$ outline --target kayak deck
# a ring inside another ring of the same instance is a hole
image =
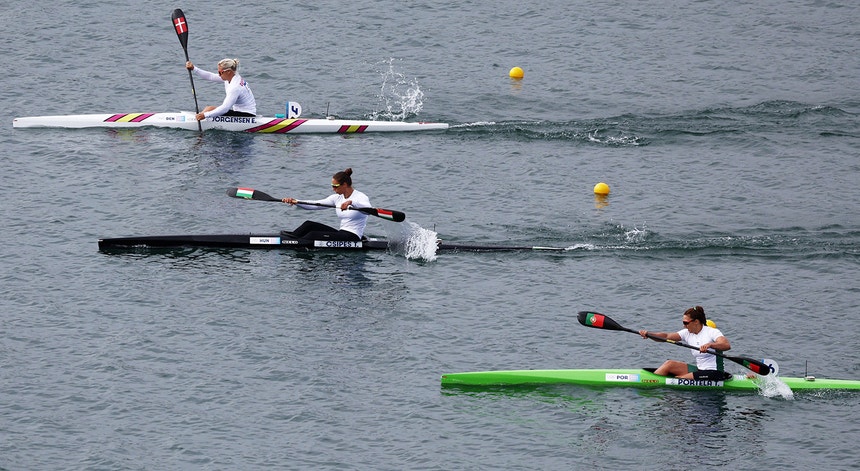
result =
[[[446,374],[441,375],[441,386],[494,386],[552,384],[570,384],[587,386],[647,388],[669,388],[689,390],[704,390],[755,391],[759,389],[761,380],[757,378],[751,379],[743,375],[734,375],[726,381],[701,381],[681,379],[657,375],[645,369],[547,369],[543,370],[510,370],[467,372]],[[860,381],[854,380],[826,379],[821,378],[811,379],[796,377],[779,377],[792,391],[827,389],[860,390]]]
[[[443,123],[360,120],[309,118],[285,118],[254,116],[250,117],[234,116],[221,116],[205,119],[198,124],[193,112],[181,111],[182,112],[149,113],[88,114],[22,117],[13,118],[13,128],[64,128],[71,129],[94,128],[132,128],[151,127],[170,128],[197,131],[201,125],[203,130],[217,130],[256,133],[298,134],[303,133],[327,133],[344,134],[374,132],[394,132],[440,130],[448,129],[449,124]]]

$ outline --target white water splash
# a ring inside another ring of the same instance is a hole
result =
[[[761,395],[769,398],[780,397],[787,400],[794,400],[794,393],[786,383],[782,382],[778,376],[770,374],[766,376],[759,376],[757,380],[759,389]]]
[[[629,145],[636,146],[642,145],[641,138],[634,136],[603,136],[599,134],[599,131],[595,131],[588,133],[587,137],[590,142],[612,145],[625,146]]]
[[[453,128],[468,128],[473,127],[490,126],[498,124],[493,121],[478,121],[480,122],[466,123],[458,124],[454,124],[449,127]]]
[[[627,230],[626,229],[624,233],[626,242],[633,243],[639,243],[643,242],[646,238],[648,234],[648,230],[643,222],[643,227],[639,228],[634,226],[633,229]]]
[[[423,107],[424,94],[415,78],[409,79],[402,73],[395,70],[395,59],[392,58],[381,64],[388,66],[382,73],[382,85],[378,97],[383,109],[374,113],[373,119],[380,119],[398,121],[402,121],[418,114]]]
[[[595,244],[589,243],[578,243],[571,246],[566,247],[564,251],[581,250],[586,250],[591,251],[599,249]]]
[[[391,250],[411,260],[435,261],[437,257],[436,253],[438,246],[438,233],[424,228],[417,224],[407,221],[396,225],[400,232],[394,233],[387,230]],[[392,225],[387,225],[387,228]]]

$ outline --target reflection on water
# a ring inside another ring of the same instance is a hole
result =
[[[635,465],[651,458],[666,462],[665,450],[675,450],[680,468],[687,468],[682,464],[711,450],[732,450],[731,456],[724,456],[724,465],[734,461],[738,466],[759,455],[766,442],[763,432],[764,426],[771,418],[761,401],[766,399],[757,394],[716,391],[678,391],[604,388],[569,385],[520,385],[493,387],[446,386],[441,389],[441,395],[450,401],[459,401],[459,412],[483,416],[489,408],[498,422],[518,421],[526,408],[534,414],[539,408],[529,403],[552,406],[549,415],[542,418],[550,428],[563,428],[570,431],[563,444],[575,447],[577,455],[601,463],[601,467]],[[641,434],[643,429],[650,433]]]
[[[294,290],[306,297],[311,305],[316,299],[327,299],[325,303],[315,307],[323,318],[356,317],[365,317],[369,323],[374,319],[388,319],[391,312],[396,312],[403,299],[409,295],[409,289],[402,277],[391,271],[399,271],[400,261],[385,252],[373,252],[355,251],[343,252],[310,250],[278,253],[278,264],[275,268],[276,283],[282,283],[285,289]]]
[[[323,277],[329,279],[341,288],[370,288],[373,284],[372,279],[367,276],[367,268],[366,263],[368,256],[365,252],[349,252],[345,253],[320,251],[296,251],[292,257],[303,262],[298,268],[299,272],[310,274],[315,278]]]
[[[725,393],[706,391],[692,394],[655,394],[652,398],[656,400],[643,412],[647,416],[656,419],[659,423],[658,428],[668,434],[682,437],[681,442],[692,449],[698,448],[700,437],[713,433],[726,432],[726,426],[723,422],[727,407]]]
[[[220,265],[225,259],[231,262],[250,263],[250,254],[255,251],[247,249],[228,248],[170,247],[166,248],[141,246],[117,249],[106,249],[100,250],[103,254],[119,258],[138,259],[160,263],[166,262],[166,268],[182,268],[188,266],[200,267],[210,263]]]
[[[248,166],[254,154],[254,146],[255,136],[250,133],[245,133],[214,131],[208,131],[196,137],[197,141],[192,148],[191,152],[201,165],[212,167],[218,171],[231,174],[236,171],[242,170]]]
[[[105,134],[120,141],[138,143],[148,143],[151,130],[136,128],[123,129],[119,128],[109,128],[104,130]]]

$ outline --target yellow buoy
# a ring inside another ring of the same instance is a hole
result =
[[[509,71],[509,76],[512,78],[518,79],[522,79],[524,76],[524,72],[522,68],[518,67],[514,67]]]
[[[604,182],[600,182],[594,186],[594,193],[598,195],[607,195],[610,193],[610,189],[608,185]]]
[[[710,319],[707,319],[706,324],[708,326],[712,328],[717,328],[717,326],[715,322]]]

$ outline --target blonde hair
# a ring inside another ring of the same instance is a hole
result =
[[[225,58],[218,62],[218,66],[221,70],[230,69],[234,71],[237,71],[239,64],[239,60],[237,59]]]

